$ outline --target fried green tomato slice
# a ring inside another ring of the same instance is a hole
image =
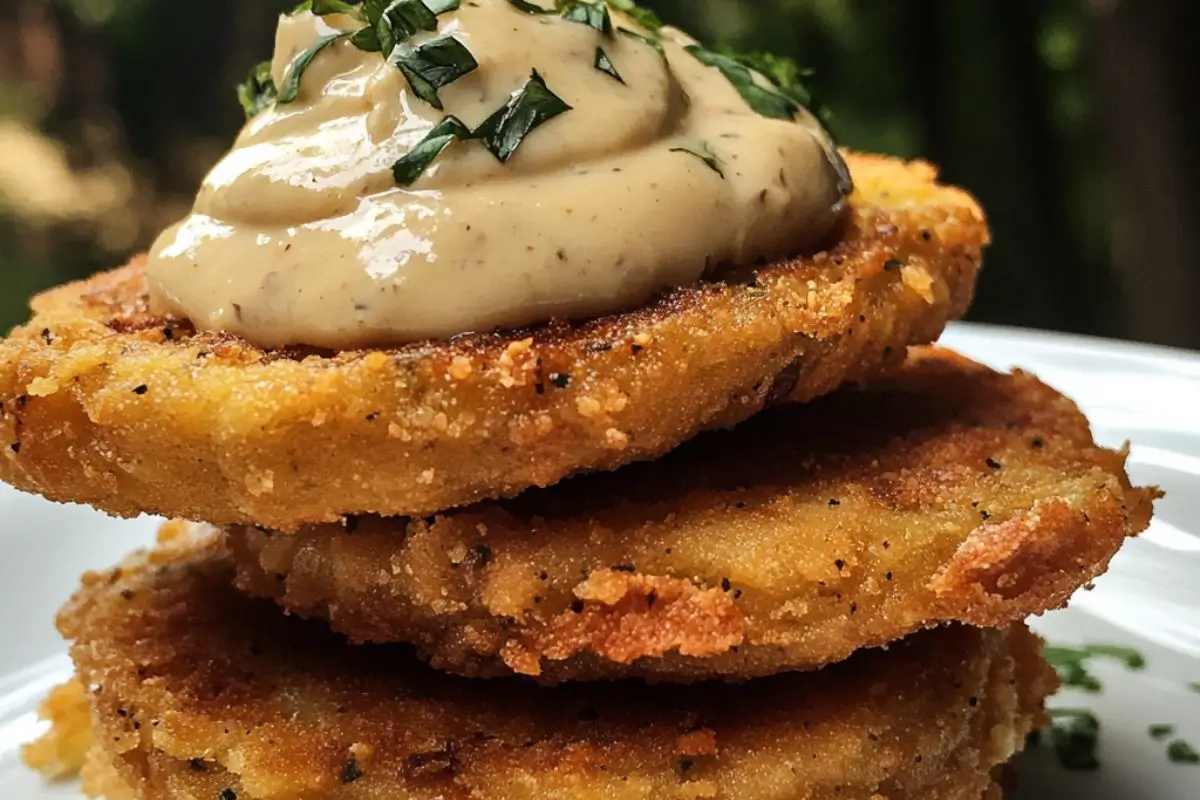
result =
[[[229,565],[217,542],[177,542],[106,573],[91,574],[59,617],[60,630],[71,640],[80,684],[87,687],[96,734],[87,779],[117,798],[287,800],[471,798],[475,800],[773,800],[903,798],[976,800],[991,790],[993,769],[1009,759],[1043,718],[1042,703],[1057,681],[1040,656],[1040,641],[1022,626],[999,632],[957,627],[926,633],[886,651],[867,651],[834,668],[737,685],[651,686],[642,682],[575,684],[550,689],[522,680],[470,680],[433,672],[402,646],[350,645],[322,625],[284,617],[273,604],[249,599],[231,587]]]
[[[645,308],[576,325],[556,323],[529,330],[355,352],[263,351],[227,334],[195,332],[186,321],[150,315],[142,262],[49,292],[33,300],[34,318],[0,344],[0,480],[59,501],[79,501],[118,515],[153,513],[220,524],[255,523],[283,531],[352,514],[425,514],[554,483],[569,475],[656,458],[704,429],[734,426],[775,401],[811,399],[848,381],[863,380],[901,359],[905,345],[932,341],[969,305],[988,232],[980,208],[966,193],[937,184],[932,167],[867,156],[848,157],[858,185],[845,226],[825,251],[669,292]]]
[[[884,644],[926,627],[952,621],[999,628],[1065,603],[1074,590],[1101,574],[1125,538],[1147,527],[1156,491],[1131,487],[1124,468],[1125,454],[1095,446],[1086,420],[1072,403],[1028,374],[999,374],[943,349],[917,349],[895,376],[808,403],[771,409],[732,431],[705,434],[658,461],[573,479],[548,489],[423,519],[354,518],[345,524],[306,527],[293,536],[245,525],[226,528],[242,590],[278,601],[289,613],[326,620],[356,641],[413,642],[436,667],[470,676],[515,673],[537,676],[542,682],[635,676],[672,681],[754,677],[837,662],[862,647]]]

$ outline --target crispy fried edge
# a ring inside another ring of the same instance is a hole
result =
[[[54,781],[72,777],[81,770],[93,745],[91,715],[84,686],[75,679],[54,688],[38,707],[39,719],[51,724],[46,732],[36,740],[21,747],[21,759],[48,780]]]
[[[1128,450],[1112,451],[1094,444],[1085,418],[1072,402],[1024,371],[1004,376],[943,348],[917,348],[909,365],[890,380],[902,388],[910,369],[917,384],[939,374],[980,382],[978,392],[1006,398],[1005,407],[1019,409],[1032,420],[1029,429],[1014,429],[995,411],[973,409],[985,431],[1001,431],[1010,446],[1037,438],[1039,457],[1071,469],[1058,486],[1041,484],[1025,491],[1029,505],[1005,520],[986,514],[945,563],[929,566],[929,579],[908,596],[890,598],[889,624],[875,628],[868,606],[811,624],[811,636],[785,641],[746,640],[751,627],[730,592],[720,589],[720,570],[687,579],[633,569],[596,569],[571,588],[579,606],[553,613],[548,605],[500,611],[483,598],[496,580],[484,577],[470,559],[450,572],[459,583],[441,589],[446,608],[422,607],[417,598],[397,598],[397,615],[389,620],[386,594],[366,606],[362,586],[376,584],[371,570],[398,566],[384,551],[380,565],[356,557],[357,569],[331,563],[293,598],[285,567],[261,561],[244,537],[259,535],[252,530],[226,532],[242,590],[277,601],[290,613],[330,620],[336,629],[357,640],[412,641],[439,668],[471,676],[530,675],[545,683],[635,676],[674,681],[755,677],[793,669],[812,669],[844,658],[857,648],[881,645],[926,627],[951,622],[998,628],[1065,604],[1076,589],[1101,575],[1125,539],[1147,528],[1158,489],[1132,487],[1124,468]],[[398,521],[396,546],[429,525],[454,525],[433,553],[457,544],[468,552],[475,530],[490,530],[489,562],[495,557],[495,533],[520,521],[491,515],[482,506],[426,521]],[[684,507],[649,508],[645,514],[656,519],[668,511],[671,519],[662,536],[689,524],[712,524],[703,517],[695,521]],[[607,529],[617,524],[607,517],[594,518],[585,507],[560,535],[588,536],[591,524]],[[922,494],[928,489],[915,480],[897,492]],[[310,565],[324,556],[303,546],[301,558]],[[361,541],[364,532],[344,533],[338,528],[327,535]],[[1055,494],[1086,492],[1077,502]],[[728,511],[731,523],[752,511]],[[957,444],[960,434],[949,431],[942,438]],[[658,465],[637,467],[642,478]],[[855,592],[839,585],[837,591],[852,599]],[[738,432],[723,435],[736,447]],[[771,524],[771,510],[759,524]],[[537,594],[550,595],[544,583]],[[794,621],[780,628],[795,631]],[[536,573],[537,562],[524,565]]]
[[[90,694],[98,746],[90,762],[110,781],[115,771],[145,800],[165,798],[174,781],[199,781],[208,793],[226,779],[246,797],[294,798],[302,786],[306,797],[341,797],[336,778],[325,773],[327,757],[346,752],[337,743],[354,736],[350,751],[369,772],[392,774],[382,766],[394,759],[373,746],[369,725],[395,726],[392,715],[328,729],[318,718],[302,724],[298,740],[257,741],[253,729],[263,725],[262,736],[279,737],[291,728],[270,728],[272,712],[283,722],[297,719],[290,705],[305,702],[302,684],[313,677],[304,669],[279,683],[277,655],[268,667],[237,659],[223,667],[234,671],[222,677],[220,661],[196,660],[198,672],[167,670],[176,678],[146,678],[161,658],[192,664],[187,648],[241,652],[240,635],[227,648],[213,643],[213,615],[231,612],[220,600],[207,612],[208,598],[189,587],[207,571],[211,542],[195,553],[162,551],[138,555],[112,572],[91,574],[59,619],[64,633],[72,636],[80,681],[97,687]],[[1021,624],[1004,633],[975,634],[970,653],[939,653],[934,672],[957,674],[952,690],[933,677],[898,680],[899,695],[887,691],[891,674],[873,683],[871,668],[887,668],[887,655],[854,667],[852,685],[879,687],[861,709],[852,703],[829,717],[829,708],[811,709],[815,727],[786,715],[752,724],[744,719],[730,732],[739,750],[750,746],[736,731],[760,740],[774,723],[860,746],[862,738],[849,728],[863,725],[880,747],[862,777],[866,793],[844,792],[847,799],[917,789],[929,800],[979,797],[992,782],[991,771],[1022,748],[1026,734],[1045,721],[1041,701],[1058,687],[1055,674],[1039,656],[1041,641]],[[605,764],[621,763],[622,755],[656,747],[666,759],[695,759],[698,775],[682,784],[681,798],[720,797],[717,776],[727,769],[745,774],[747,767],[738,756],[727,766],[700,764],[723,753],[720,729],[707,736],[703,728],[669,728],[679,731],[671,742],[610,738],[611,732],[577,739],[558,729],[544,731],[545,741],[511,749],[500,747],[451,748],[455,788],[483,797],[497,796],[496,789],[519,787],[532,800],[544,778],[549,796],[590,797],[596,780],[621,777]],[[903,707],[935,701],[950,702],[923,733],[907,728],[916,709]],[[444,796],[448,784],[440,781],[425,787],[418,764],[407,787],[413,797]],[[369,687],[353,682],[354,703],[376,709]],[[296,679],[282,707],[263,699]],[[462,736],[479,744],[477,725],[485,723],[472,715]],[[880,759],[903,770],[890,778],[879,774]],[[606,798],[646,796],[635,781],[627,794],[604,794]],[[235,698],[250,690],[256,707],[247,711]],[[265,693],[247,686],[263,679],[273,688]],[[768,766],[782,754],[753,755]],[[434,778],[444,768],[444,761],[429,764]],[[556,716],[539,702],[535,714]],[[520,779],[514,782],[503,776],[516,769]],[[380,744],[392,734],[377,728]],[[826,789],[831,775],[817,770]],[[129,597],[152,598],[142,607]],[[816,698],[800,696],[805,708]]]
[[[980,208],[965,192],[936,184],[932,166],[850,154],[858,188],[844,236],[828,251],[759,269],[749,283],[709,283],[674,291],[645,309],[580,324],[335,355],[262,352],[229,335],[192,333],[185,322],[156,318],[147,312],[142,262],[49,292],[34,300],[35,318],[0,344],[0,479],[55,500],[86,502],[120,516],[149,512],[222,524],[259,523],[282,531],[355,513],[421,514],[553,483],[579,470],[605,469],[659,456],[702,429],[732,426],[774,401],[809,399],[895,364],[908,344],[931,341],[968,306],[988,233]]]

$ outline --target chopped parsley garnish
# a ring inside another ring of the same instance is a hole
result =
[[[478,62],[461,42],[451,36],[444,36],[410,49],[394,52],[391,60],[400,70],[418,96],[439,110],[444,109],[438,94],[438,89],[477,69]]]
[[[1187,742],[1180,740],[1175,740],[1170,743],[1167,748],[1167,755],[1171,763],[1194,765],[1200,764],[1200,755],[1193,746]]]
[[[660,40],[656,38],[647,36],[643,34],[621,26],[617,31],[622,34],[652,47],[665,57],[665,50]]]
[[[1168,724],[1154,724],[1149,726],[1147,732],[1150,737],[1157,741],[1162,740],[1174,734],[1176,726]]]
[[[500,163],[507,162],[531,132],[544,123],[572,108],[549,90],[541,76],[535,70],[521,90],[514,92],[506,104],[482,123],[473,131],[455,116],[448,116],[430,131],[423,140],[393,165],[393,176],[398,185],[406,187],[416,182],[433,161],[455,140],[465,141],[478,138]]]
[[[606,0],[595,0],[595,2],[585,2],[581,1],[570,3],[565,7],[562,15],[564,19],[586,25],[598,31],[608,38],[612,38],[614,31],[611,15]]]
[[[718,69],[729,81],[753,110],[763,116],[791,121],[799,111],[801,104],[772,83],[769,88],[757,82],[751,69],[735,57],[709,50],[699,45],[688,45],[685,50],[706,65]]]
[[[542,15],[560,14],[566,20],[583,24],[593,28],[609,38],[615,33],[608,2],[604,0],[555,0],[553,7],[546,7],[524,0],[507,0],[514,8],[527,14]]]
[[[530,2],[526,0],[507,0],[510,5],[523,12],[529,14],[552,14],[557,12],[558,8],[546,8]]]
[[[396,47],[421,31],[430,32],[437,29],[437,17],[422,0],[400,0],[391,4],[379,11],[376,19],[376,4],[370,0],[365,3],[368,21],[372,24],[380,45],[380,51],[387,56],[392,55]]]
[[[540,126],[572,108],[550,90],[535,69],[525,85],[511,96],[507,103],[483,122],[474,132],[474,138],[479,138],[498,161],[505,163],[510,159],[530,133]]]
[[[279,89],[277,103],[286,104],[295,101],[299,94],[302,76],[305,71],[320,52],[331,45],[350,36],[350,33],[339,33],[323,37],[300,53],[291,63],[286,71],[282,85]]]
[[[454,141],[471,139],[471,130],[455,116],[448,116],[432,129],[423,140],[393,165],[393,175],[398,186],[407,187],[413,184],[444,149]]]
[[[1090,656],[1107,658],[1121,662],[1127,669],[1138,671],[1145,669],[1146,665],[1146,658],[1138,651],[1129,647],[1115,645],[1093,644],[1082,648]]]
[[[1195,682],[1188,685],[1189,690],[1195,693],[1200,694],[1200,682]]]
[[[811,71],[802,71],[791,59],[764,52],[741,53],[721,47],[720,53],[764,76],[779,90],[802,106],[808,107],[813,102],[809,91],[801,84],[801,79],[812,75]]]
[[[596,50],[594,66],[597,70],[606,74],[613,78],[620,83],[625,84],[624,80],[609,57],[602,48],[598,46]]]
[[[1070,770],[1092,771],[1099,767],[1096,752],[1100,727],[1099,720],[1089,711],[1077,709],[1050,709],[1049,714],[1053,723],[1030,742],[1045,741],[1053,748],[1062,766]],[[1058,673],[1064,686],[1095,694],[1102,690],[1102,683],[1087,670],[1087,662],[1093,658],[1105,658],[1118,661],[1128,669],[1136,671],[1146,668],[1146,660],[1142,654],[1132,648],[1114,645],[1096,644],[1079,647],[1046,646],[1043,651],[1044,658]],[[1173,725],[1150,725],[1147,730],[1149,737],[1161,741],[1174,733]]]
[[[1053,722],[1044,735],[1064,768],[1073,771],[1094,771],[1100,766],[1096,754],[1100,724],[1095,715],[1088,711],[1076,709],[1050,709],[1049,714]]]
[[[341,777],[341,781],[344,786],[353,783],[362,778],[364,774],[355,757],[351,757],[347,762],[343,769]]]
[[[725,175],[723,169],[723,165],[719,158],[707,142],[701,142],[698,149],[686,147],[674,147],[669,150],[673,153],[683,153],[691,155],[699,159],[724,179]]]
[[[247,119],[253,118],[275,102],[278,94],[271,74],[271,61],[265,61],[252,68],[243,83],[238,86],[237,91],[239,101],[245,113]]]
[[[318,15],[333,14],[348,14],[365,24],[361,29],[324,37],[301,53],[289,68],[284,84],[279,90],[277,101],[284,104],[294,101],[299,93],[300,80],[304,71],[322,50],[342,38],[348,38],[355,47],[366,52],[379,52],[401,70],[417,95],[438,108],[442,108],[437,96],[437,89],[475,69],[477,62],[460,42],[447,36],[396,56],[397,47],[419,32],[429,32],[437,30],[437,15],[457,9],[460,0],[364,0],[361,4],[352,5],[341,0],[305,0],[293,13],[308,11]]]
[[[358,8],[342,0],[306,0],[292,12],[309,11],[317,15],[342,14],[358,15]]]
[[[1064,686],[1092,693],[1098,693],[1102,688],[1102,684],[1087,668],[1087,662],[1091,659],[1097,657],[1107,658],[1119,661],[1132,670],[1145,669],[1146,663],[1144,658],[1138,651],[1125,647],[1101,644],[1084,646],[1079,648],[1049,646],[1044,649],[1043,656],[1057,670]]]

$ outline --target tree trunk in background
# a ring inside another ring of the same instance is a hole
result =
[[[905,0],[902,6],[902,35],[898,46],[902,48],[903,62],[909,65],[908,100],[916,113],[923,156],[940,165],[948,158],[952,149],[948,140],[952,133],[948,118],[951,110],[946,102],[947,93],[944,72],[947,65],[945,41],[948,34],[946,22],[946,0]]]
[[[1116,213],[1112,233],[1113,256],[1123,284],[1128,336],[1138,339],[1200,348],[1200,209],[1195,182],[1195,140],[1184,132],[1195,131],[1196,95],[1188,62],[1196,68],[1194,33],[1200,29],[1200,4],[1185,0],[1090,0],[1091,36],[1091,66],[1095,96],[1101,99]]]
[[[1067,213],[1069,200],[1062,187],[1066,176],[1061,159],[1064,144],[1052,124],[1053,104],[1049,76],[1037,49],[1041,10],[1036,0],[991,0],[987,3],[961,4],[940,0],[906,0],[903,35],[911,77],[908,106],[918,111],[923,153],[940,166],[945,180],[965,186],[979,197],[991,220],[995,241],[986,259],[973,316],[978,319],[1032,327],[1068,330],[1096,330],[1104,287],[1078,258]]]
[[[1098,323],[1089,312],[1097,307],[1095,276],[1087,274],[1075,256],[1067,213],[1068,199],[1064,190],[1065,173],[1059,157],[1061,145],[1051,121],[1053,105],[1049,88],[1050,80],[1037,50],[1039,33],[1037,0],[992,0],[992,20],[998,25],[1004,56],[1002,68],[1012,113],[1009,130],[1015,145],[1014,181],[1019,181],[1019,224],[1009,230],[1024,238],[1024,257],[1007,265],[1020,270],[1030,292],[1041,292],[1044,318],[1038,326],[1070,330],[1093,330]],[[1093,302],[1079,302],[1086,297]]]

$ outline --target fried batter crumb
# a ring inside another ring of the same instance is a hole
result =
[[[842,798],[846,800],[975,800],[995,796],[994,775],[1043,721],[1042,699],[1057,687],[1053,671],[1040,659],[1041,642],[1022,626],[994,632],[954,626],[918,635],[885,651],[866,651],[816,674],[778,676],[744,684],[685,687],[601,683],[545,689],[527,682],[472,681],[439,674],[419,665],[406,648],[349,645],[320,626],[290,618],[231,589],[228,562],[211,544],[179,540],[150,556],[135,557],[118,571],[90,575],[58,620],[70,640],[81,684],[103,684],[104,691],[89,696],[96,735],[85,772],[86,787],[116,800],[170,800],[181,797],[233,800],[336,800],[356,798],[518,800],[601,798],[608,800],[753,800]],[[143,720],[154,720],[153,735],[131,735]]]
[[[893,376],[807,404],[772,409],[730,432],[705,434],[655,463],[579,478],[516,498],[409,521],[360,516],[351,535],[339,525],[307,527],[294,535],[271,535],[251,526],[224,529],[243,591],[277,600],[289,613],[324,619],[356,641],[412,642],[436,667],[467,675],[531,674],[543,683],[632,676],[671,681],[753,677],[838,662],[859,648],[885,644],[920,629],[953,621],[998,628],[1065,603],[1075,590],[1099,576],[1125,539],[1147,527],[1157,490],[1132,487],[1125,471],[1126,453],[1096,446],[1083,416],[1072,403],[1028,374],[1001,375],[942,349],[918,349]],[[469,555],[486,546],[486,559]]]
[[[24,762],[50,780],[60,780],[73,777],[79,773],[93,744],[91,717],[84,686],[78,680],[71,680],[55,688],[38,708],[39,717],[51,725],[40,738],[22,748],[21,755]]]

